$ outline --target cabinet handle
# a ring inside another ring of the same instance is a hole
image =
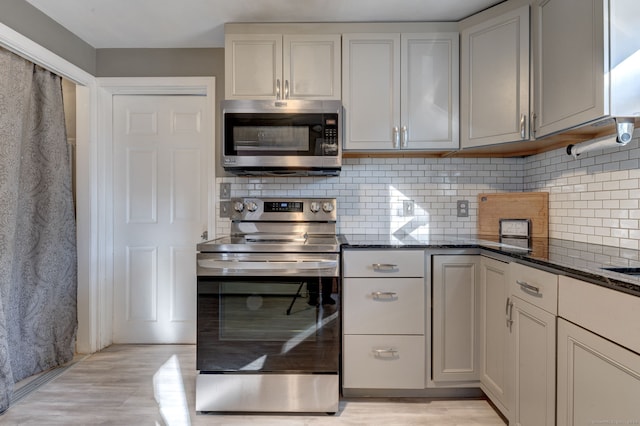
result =
[[[280,79],[276,79],[276,99],[279,100],[281,99]]]
[[[407,126],[402,126],[401,133],[402,133],[401,138],[401,147],[403,148],[407,148],[408,144],[408,133]]]
[[[398,127],[393,127],[393,148],[396,148],[396,150],[399,146],[399,140],[400,138],[399,131]]]
[[[285,80],[284,87],[284,99],[289,99],[289,81],[287,80]]]
[[[530,123],[531,131],[535,137],[536,130],[536,126],[537,116],[535,112],[532,112],[531,115]]]
[[[509,299],[511,298],[507,298],[506,311],[506,325],[510,332],[511,331],[513,322],[512,316],[513,310],[513,302]]]
[[[371,293],[373,299],[376,300],[397,300],[397,293],[395,292],[385,292],[377,291]]]
[[[393,272],[398,270],[398,265],[396,264],[388,264],[374,263],[376,264],[372,264],[373,270],[377,272]]]
[[[521,114],[520,126],[520,130],[521,138],[522,139],[524,140],[526,137],[526,114]]]
[[[376,358],[383,359],[393,359],[398,358],[398,351],[394,349],[390,348],[386,348],[388,349],[377,349],[373,350],[374,355]]]
[[[516,280],[516,283],[521,286],[522,289],[528,291],[538,294],[540,294],[540,288],[530,284],[524,281],[518,280]]]

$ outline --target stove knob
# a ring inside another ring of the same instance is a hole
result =
[[[313,213],[317,213],[320,209],[320,204],[321,203],[313,201],[315,202],[311,202],[310,209]]]
[[[233,206],[235,211],[238,212],[242,212],[244,209],[244,204],[240,201],[236,201]]]
[[[333,211],[334,210],[334,206],[332,202],[324,202],[322,207],[324,212],[329,213]]]
[[[258,204],[253,201],[248,201],[245,206],[249,212],[255,212],[258,208]]]

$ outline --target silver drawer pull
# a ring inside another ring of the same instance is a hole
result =
[[[374,263],[376,264],[372,264],[373,270],[377,272],[391,272],[398,271],[398,265],[396,264],[388,264]]]
[[[516,280],[516,283],[521,286],[523,290],[527,290],[537,294],[540,294],[540,291],[539,287],[534,286],[524,281],[518,280]]]
[[[371,294],[374,300],[397,300],[397,293],[395,292],[389,292],[375,291],[377,292],[372,292]]]
[[[388,349],[376,349],[372,352],[374,352],[374,356],[375,358],[386,359],[395,359],[399,357],[398,352],[397,350],[390,348],[386,348]]]

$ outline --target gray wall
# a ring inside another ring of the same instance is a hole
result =
[[[84,70],[92,75],[96,75],[96,49],[82,40],[31,5],[23,0],[0,0],[0,22]]]
[[[204,77],[212,76],[216,78],[215,139],[216,160],[220,158],[219,142],[221,137],[221,127],[219,107],[219,101],[224,99],[224,48],[183,48],[181,49],[97,49],[97,77],[187,77],[191,76]],[[225,174],[220,167],[216,167],[216,176]]]

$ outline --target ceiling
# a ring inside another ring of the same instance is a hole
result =
[[[224,47],[224,22],[346,22],[405,21],[458,21],[503,0],[53,0],[25,0],[40,10],[96,49],[107,48],[194,48]]]

